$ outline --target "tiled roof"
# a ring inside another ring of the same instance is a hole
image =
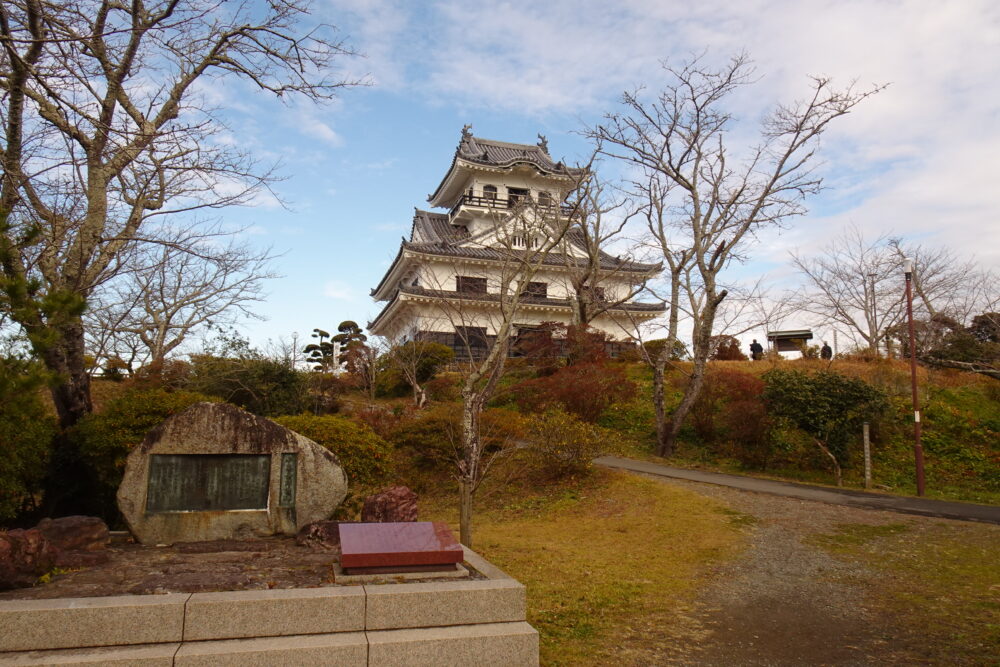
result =
[[[470,162],[499,167],[510,166],[519,162],[529,162],[547,172],[569,174],[570,170],[562,162],[554,163],[547,151],[547,142],[540,136],[541,141],[537,145],[511,143],[485,139],[475,137],[465,129],[455,155]]]
[[[491,293],[467,293],[443,290],[436,290],[413,286],[403,286],[396,290],[392,297],[386,305],[372,321],[368,323],[368,330],[381,318],[397,300],[400,294],[441,299],[465,300],[483,302],[499,302],[499,295]],[[639,312],[657,313],[665,311],[665,303],[624,302],[613,306],[610,310],[624,312]],[[528,296],[524,296],[519,300],[522,305],[538,305],[556,307],[571,307],[571,301],[567,299],[556,299]]]
[[[500,261],[510,259],[512,254],[519,254],[528,257],[532,256],[531,251],[509,251],[486,247],[465,247],[451,243],[439,242],[411,242],[403,241],[403,249],[439,256]],[[658,271],[662,268],[660,264],[647,264],[614,257],[601,252],[600,269],[608,271],[620,271],[632,273],[646,273]],[[549,253],[542,260],[542,264],[550,266],[584,266],[584,258],[569,258],[561,253]]]
[[[554,162],[548,151],[547,140],[541,134],[537,144],[519,144],[486,139],[473,136],[470,130],[471,126],[467,125],[462,129],[462,135],[449,170],[434,192],[427,199],[433,202],[447,182],[454,169],[458,158],[471,163],[498,168],[511,167],[519,163],[531,164],[545,173],[566,176],[578,176],[585,173],[586,169],[569,167],[561,162]]]
[[[509,259],[509,253],[496,249],[480,247],[464,247],[459,244],[469,239],[469,231],[463,226],[453,225],[449,223],[447,214],[440,214],[416,209],[411,228],[410,240],[403,240],[399,252],[380,282],[371,292],[372,295],[378,293],[401,258],[404,249],[436,256],[500,261]],[[641,263],[615,257],[601,251],[600,268],[606,271],[620,271],[630,273],[643,273],[659,272],[662,268],[661,264]],[[566,256],[560,253],[551,253],[543,258],[542,264],[550,266],[568,266]],[[570,230],[570,240],[581,247],[580,232]],[[570,264],[582,265],[583,259],[573,259]]]
[[[448,214],[441,214],[415,209],[410,239],[411,242],[429,242],[452,243],[464,240],[469,237],[468,230],[463,226],[451,225]]]

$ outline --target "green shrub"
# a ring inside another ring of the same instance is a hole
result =
[[[352,493],[356,494],[376,488],[390,481],[392,476],[392,451],[390,445],[367,426],[337,415],[304,415],[276,417],[274,421],[316,442],[335,454],[348,478]]]
[[[397,448],[405,450],[416,465],[423,468],[436,469],[446,469],[451,465],[461,438],[461,405],[456,403],[444,403],[434,405],[417,414],[411,419],[400,424],[390,433],[389,438]]]
[[[393,443],[399,448],[405,450],[415,464],[422,468],[443,471],[453,470],[461,448],[461,425],[462,405],[455,403],[439,404],[415,414],[413,418],[399,425],[390,436]],[[518,413],[502,408],[488,408],[480,415],[480,435],[486,455],[501,449],[508,448],[513,442],[522,440],[526,436],[528,420]]]
[[[203,401],[214,402],[218,399],[195,393],[182,391],[171,391],[155,389],[133,389],[108,402],[102,411],[87,416],[75,427],[72,437],[77,441],[83,460],[92,470],[95,477],[97,501],[101,516],[107,520],[117,522],[115,494],[123,475],[126,458],[133,448],[140,444],[149,430],[158,425],[167,418],[184,410],[195,403]]]
[[[267,358],[252,350],[239,357],[224,357],[205,354],[191,355],[191,372],[183,387],[188,390],[217,397],[260,416],[270,416],[300,413],[309,407],[309,395],[306,374],[291,368],[285,361]]]
[[[806,433],[819,444],[825,445],[841,464],[848,461],[850,452],[848,445],[860,433],[863,421],[874,420],[887,410],[889,403],[885,393],[861,380],[829,371],[810,373],[789,370],[773,369],[761,376],[765,382],[764,399],[772,415],[784,418]]]
[[[21,513],[34,507],[36,497],[40,494],[47,467],[52,439],[57,432],[57,422],[46,410],[40,396],[45,381],[39,369],[33,364],[15,359],[0,359],[0,522],[5,523],[16,518]]]
[[[558,408],[551,408],[529,420],[527,431],[529,447],[533,457],[542,470],[550,476],[559,477],[586,472],[591,466],[594,458],[603,454],[615,452],[618,448],[618,440],[615,433],[604,428],[583,422],[573,415]]]

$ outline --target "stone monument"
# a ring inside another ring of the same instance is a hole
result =
[[[133,535],[144,544],[266,537],[277,534],[295,535],[305,524],[329,518],[347,494],[346,477],[333,453],[301,435],[264,418],[258,417],[229,404],[203,402],[171,417],[149,432],[144,440],[127,458],[124,476],[117,494],[118,505]]]

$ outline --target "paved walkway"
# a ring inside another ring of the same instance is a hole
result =
[[[601,466],[666,477],[725,486],[744,490],[841,505],[950,519],[1000,524],[1000,506],[983,505],[879,494],[855,490],[840,489],[704,471],[681,469],[653,463],[620,457],[606,456],[595,459],[595,463]]]

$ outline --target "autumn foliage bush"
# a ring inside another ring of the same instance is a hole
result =
[[[550,408],[529,420],[527,432],[531,455],[538,467],[550,477],[561,477],[584,472],[590,468],[595,457],[616,451],[619,439],[613,431],[583,421],[559,408]]]
[[[389,436],[398,449],[404,450],[414,463],[423,469],[449,470],[453,468],[461,446],[461,423],[462,405],[457,403],[441,403],[414,414],[411,419],[404,422]],[[502,449],[509,449],[525,437],[527,430],[525,417],[513,411],[501,408],[488,408],[480,415],[480,435],[487,455]]]
[[[629,380],[620,366],[612,366],[601,363],[589,362],[565,367],[548,376],[527,380],[510,389],[519,407],[524,411],[538,413],[554,408],[560,408],[587,422],[596,422],[606,410],[615,404],[630,400],[635,395],[636,385]]]
[[[764,390],[764,381],[753,375],[730,368],[712,368],[706,376],[704,386],[691,412],[691,424],[695,434],[701,443],[708,446],[722,456],[735,459],[745,466],[763,468],[769,464],[773,451],[771,432],[773,424],[760,397]]]

